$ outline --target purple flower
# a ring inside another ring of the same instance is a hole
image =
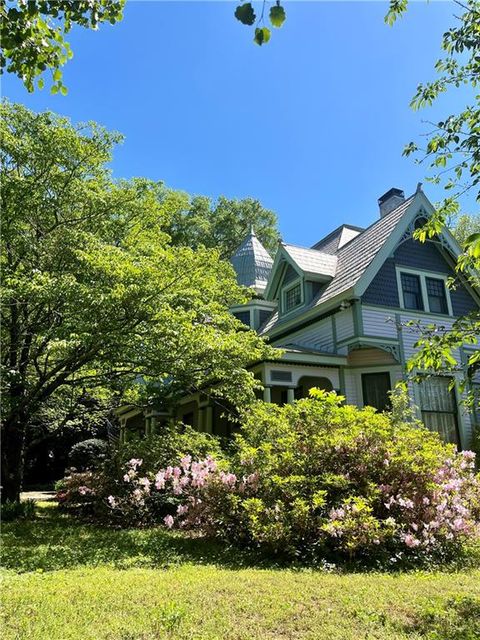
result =
[[[168,529],[172,528],[174,523],[174,519],[171,514],[164,517],[164,523]]]

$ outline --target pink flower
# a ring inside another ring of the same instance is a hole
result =
[[[165,473],[162,471],[160,471],[156,474],[155,479],[155,486],[157,490],[161,490],[165,488]]]
[[[115,500],[114,496],[110,495],[107,499],[108,503],[111,508],[115,508],[117,505],[116,498]]]
[[[180,461],[181,466],[184,470],[185,471],[189,469],[192,459],[190,455],[185,455]]]
[[[93,493],[91,489],[90,488],[85,486],[81,486],[78,490],[79,494],[83,496]]]
[[[188,511],[188,506],[186,505],[179,505],[177,508],[177,514],[180,516],[185,515]]]
[[[143,459],[139,459],[133,458],[126,464],[134,469],[135,469],[143,464]]]
[[[236,475],[232,473],[228,473],[220,472],[220,479],[222,483],[230,487],[234,486],[237,480]]]
[[[164,517],[164,523],[168,529],[172,528],[174,523],[174,519],[171,514]]]
[[[150,493],[150,488],[151,484],[150,480],[146,477],[143,477],[138,480],[139,485],[142,486],[143,486],[145,493]]]
[[[405,534],[404,540],[405,544],[410,548],[414,548],[420,545],[420,541],[412,535],[411,534],[407,534],[406,536]]]

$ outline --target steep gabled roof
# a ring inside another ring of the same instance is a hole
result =
[[[337,256],[315,250],[301,247],[294,245],[282,243],[283,248],[295,263],[304,273],[315,276],[323,276],[327,278],[333,278],[337,267]]]
[[[350,241],[338,248],[336,253],[337,263],[335,275],[331,281],[323,286],[316,298],[307,306],[299,309],[297,313],[289,315],[285,322],[289,321],[304,314],[316,307],[344,294],[352,295],[354,288],[360,286],[360,281],[365,282],[369,271],[379,268],[381,264],[375,265],[376,260],[384,259],[380,254],[384,251],[389,240],[402,219],[411,217],[405,215],[414,201],[418,198],[418,206],[413,207],[416,212],[422,204],[427,209],[434,210],[422,191],[418,191],[403,202],[396,208],[353,237]],[[283,320],[276,311],[261,329],[261,333],[266,333],[278,325],[283,324]],[[317,251],[313,249],[309,251]]]
[[[273,260],[256,236],[253,229],[242,243],[232,257],[230,261],[237,275],[237,281],[240,285],[254,288],[258,294],[264,293],[272,268]]]
[[[338,250],[336,255],[338,260],[336,276],[332,281],[320,294],[314,305],[320,304],[337,295],[354,287],[363,275],[367,268],[385,243],[415,198],[413,194],[399,206],[388,214],[378,220]]]

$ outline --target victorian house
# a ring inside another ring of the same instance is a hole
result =
[[[380,198],[377,219],[366,229],[344,223],[308,248],[281,242],[273,260],[252,230],[231,259],[239,283],[254,290],[255,296],[249,303],[231,310],[236,317],[283,351],[280,360],[252,364],[252,369],[263,385],[263,400],[283,405],[306,396],[312,387],[334,390],[346,397],[346,402],[360,407],[370,405],[381,411],[388,407],[388,392],[406,376],[406,362],[413,353],[419,330],[406,324],[411,320],[448,328],[456,318],[480,308],[480,294],[455,274],[454,267],[460,248],[447,229],[440,237],[421,243],[413,238],[413,232],[435,211],[419,185],[416,192],[407,198],[400,189],[392,188]],[[470,445],[474,423],[480,420],[480,414],[470,413],[463,407],[458,383],[450,390],[451,376],[431,376],[409,386],[412,401],[426,426],[441,433],[444,439],[464,448]],[[228,435],[230,426],[222,408],[203,393],[182,399],[174,417],[205,431]],[[119,412],[124,437],[131,425],[151,432],[167,415],[156,410],[146,414],[126,408]],[[465,345],[454,354],[458,363],[465,364],[470,346]],[[447,287],[448,278],[455,278],[455,287]]]

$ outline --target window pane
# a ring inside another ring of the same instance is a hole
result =
[[[454,412],[456,409],[454,394],[449,388],[451,379],[443,376],[438,376],[425,379],[419,384],[420,394],[420,409],[428,411],[435,411]]]
[[[447,413],[438,413],[422,412],[422,420],[427,428],[432,431],[438,432],[444,441],[451,443],[458,444],[456,420],[455,414]]]
[[[444,281],[436,278],[426,278],[426,285],[430,311],[436,313],[448,314],[448,309]]]
[[[405,273],[401,273],[401,281],[405,308],[412,309],[423,310],[424,308],[421,290],[420,280],[419,276]]]
[[[234,317],[241,321],[244,325],[250,326],[250,311],[239,311],[233,313]]]
[[[386,372],[380,373],[362,374],[362,385],[364,406],[371,406],[375,408],[379,411],[386,411],[390,406],[390,401],[388,393],[391,389],[390,373]]]
[[[457,414],[456,401],[454,392],[449,389],[451,378],[439,376],[425,379],[419,384],[420,398],[420,406],[422,413],[422,419],[426,427],[433,431],[438,432],[444,441],[458,444]]]
[[[287,311],[299,305],[301,301],[301,290],[300,285],[296,285],[296,286],[287,291],[285,295],[285,307]]]

